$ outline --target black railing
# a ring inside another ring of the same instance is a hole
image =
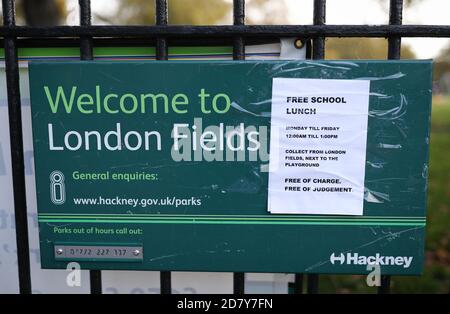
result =
[[[16,235],[18,262],[18,270],[20,289],[20,293],[31,293],[31,281],[27,216],[27,211],[25,181],[23,145],[23,140],[19,78],[18,53],[15,37],[5,36],[4,40],[5,68],[6,73],[7,93],[9,117],[10,139],[14,202],[16,231]],[[15,23],[15,14],[14,1],[3,1],[3,22],[5,27],[14,27]]]
[[[233,25],[213,26],[182,26],[168,25],[168,0],[156,0],[156,25],[126,26],[91,26],[91,17],[90,0],[79,0],[80,16],[80,26],[29,27],[15,25],[15,0],[3,0],[3,25],[0,29],[0,35],[4,42],[11,151],[18,266],[20,293],[25,294],[31,293],[31,284],[25,182],[20,92],[19,84],[18,47],[34,47],[68,45],[79,45],[81,60],[93,60],[93,46],[111,43],[126,45],[132,45],[144,42],[156,46],[156,60],[168,60],[168,43],[177,44],[181,43],[198,44],[200,39],[203,44],[225,43],[233,45],[233,60],[245,60],[245,43],[253,43],[265,40],[275,40],[281,37],[297,37],[307,41],[312,40],[312,59],[325,59],[325,37],[381,37],[388,38],[388,59],[399,59],[401,54],[401,37],[450,37],[450,25],[402,25],[403,0],[390,0],[389,25],[326,25],[326,0],[314,0],[313,25],[245,25],[245,0],[233,0]],[[102,293],[101,271],[90,270],[91,293]],[[171,294],[171,273],[167,271],[160,271],[161,294]],[[234,294],[243,294],[245,290],[245,273],[233,273]],[[306,278],[308,293],[319,293],[319,274],[308,274]],[[295,274],[294,293],[303,293],[304,274]],[[381,279],[381,284],[378,293],[390,293],[390,276],[383,275]]]

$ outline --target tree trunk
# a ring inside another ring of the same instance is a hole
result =
[[[60,5],[57,0],[22,0],[21,2],[24,14],[24,18],[27,25],[32,26],[54,26],[62,23],[63,16]]]

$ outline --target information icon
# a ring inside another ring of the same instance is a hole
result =
[[[59,205],[64,204],[65,202],[65,189],[64,176],[62,172],[57,170],[54,170],[50,175],[50,194],[51,200],[54,204]]]

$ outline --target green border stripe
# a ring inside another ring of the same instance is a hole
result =
[[[111,223],[144,224],[247,224],[284,225],[355,225],[364,226],[368,225],[385,226],[420,226],[424,227],[426,223],[414,222],[366,222],[322,221],[323,222],[315,221],[263,221],[227,220],[229,221],[221,220],[217,220],[209,221],[192,219],[190,220],[166,220],[162,219],[158,220],[157,219],[151,220],[130,220],[104,219],[100,220],[90,219],[39,219],[39,222],[44,223],[65,223],[69,222],[74,223]]]
[[[424,220],[427,218],[420,216],[416,217],[408,216],[355,216],[333,215],[299,215],[283,214],[261,215],[237,215],[233,214],[229,215],[220,215],[208,214],[204,215],[198,214],[107,214],[97,213],[93,214],[87,213],[39,213],[39,217],[61,217],[72,216],[77,217],[81,216],[92,217],[162,217],[184,217],[188,218],[207,217],[231,217],[256,218],[254,217],[263,218],[284,218],[291,219],[302,218],[335,219],[333,218],[340,219],[344,218],[351,219],[373,219],[402,220],[400,219],[409,220]]]
[[[426,222],[422,219],[369,219],[347,218],[336,219],[318,218],[293,218],[271,217],[244,217],[246,218],[238,217],[167,217],[155,215],[154,217],[133,217],[129,216],[123,217],[106,217],[84,216],[39,216],[40,219],[79,219],[102,220],[106,219],[123,220],[156,220],[160,219],[173,220],[239,220],[244,221],[248,220],[255,221],[345,221],[356,222],[360,221],[362,222],[366,221],[393,222]]]

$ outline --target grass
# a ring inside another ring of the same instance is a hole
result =
[[[423,275],[418,277],[406,276],[397,276],[392,278],[391,285],[391,293],[448,293],[450,288],[450,186],[450,96],[445,97],[440,96],[433,99],[430,147],[429,184],[428,197],[428,208],[426,238],[425,271]],[[374,293],[376,289],[369,287],[365,284],[365,276],[329,276],[323,275],[320,282],[320,291],[324,293]]]

